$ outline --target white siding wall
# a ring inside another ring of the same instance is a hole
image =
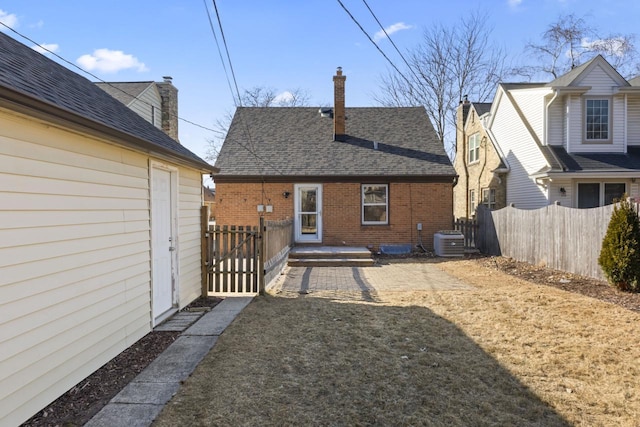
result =
[[[151,330],[150,296],[149,161],[148,156],[0,111],[0,425],[18,425]],[[182,305],[195,295],[194,263],[199,266],[200,254],[190,250],[195,244],[194,226],[180,225],[181,238],[188,252],[180,254],[186,288],[180,292]],[[188,224],[199,211],[194,181],[199,172],[181,172],[188,178],[179,191],[189,193],[180,198],[180,213]]]
[[[161,97],[154,83],[151,83],[149,87],[145,90],[134,100],[128,105],[128,107],[149,122],[153,124],[158,128],[162,129],[161,116]],[[152,117],[152,109],[153,111],[153,120]]]
[[[543,188],[538,186],[528,175],[538,171],[547,164],[537,145],[528,132],[514,107],[506,96],[502,96],[498,107],[495,116],[491,129],[504,154],[511,169],[507,177],[507,204],[514,203],[516,207],[524,209],[534,209],[547,205],[546,195]]]
[[[560,179],[554,178],[554,179],[549,188],[549,204],[553,204],[559,202],[561,206],[569,207],[573,207],[573,185],[571,179]],[[560,189],[564,187],[565,193],[564,196],[560,190]]]
[[[592,88],[581,97],[572,96],[570,115],[568,119],[570,128],[570,146],[569,150],[572,152],[624,152],[625,148],[624,140],[625,136],[624,129],[624,117],[625,113],[623,97],[619,96],[612,97],[614,91],[612,90],[619,84],[615,80],[604,71],[603,68],[597,65],[579,81],[575,84],[579,86],[589,86]],[[609,97],[611,105],[611,143],[602,144],[584,143],[584,97],[593,97]]]
[[[627,114],[627,125],[628,145],[640,145],[640,98],[634,98],[630,96],[628,97],[627,106],[628,109]]]
[[[578,81],[573,84],[576,86],[588,86],[592,88],[587,93],[588,96],[609,96],[613,94],[612,88],[620,84],[612,78],[598,63]]]
[[[549,108],[548,115],[549,113],[549,129],[548,136],[549,138],[546,144],[551,145],[566,145],[566,135],[564,113],[566,106],[566,100],[558,96],[554,101]]]
[[[179,177],[178,213],[179,223],[178,231],[179,235],[179,240],[180,308],[186,305],[201,295],[201,242],[202,230],[201,222],[202,192],[202,179],[199,172],[182,168]]]
[[[525,89],[511,90],[511,93],[523,114],[526,118],[540,141],[544,141],[544,110],[545,108],[544,95],[550,93],[550,88]]]

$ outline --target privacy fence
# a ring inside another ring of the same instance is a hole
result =
[[[537,210],[525,210],[509,207],[496,211],[491,211],[481,206],[477,211],[477,217],[479,228],[476,242],[481,252],[488,255],[500,255],[537,265],[545,265],[551,268],[600,279],[605,279],[598,262],[602,241],[606,233],[613,209],[613,205],[590,209],[580,209],[564,207],[559,205],[551,205]]]
[[[208,216],[208,207],[204,207],[202,216],[204,225],[202,245],[202,257],[203,261],[202,278],[202,295],[228,296],[239,295],[253,295],[264,292],[265,288],[284,268],[293,239],[293,221],[265,221],[261,217],[259,226],[247,226],[225,225],[208,226],[205,220]]]

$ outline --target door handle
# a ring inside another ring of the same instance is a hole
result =
[[[169,251],[175,251],[176,248],[172,246],[170,248],[169,246]]]

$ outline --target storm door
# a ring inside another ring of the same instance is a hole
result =
[[[322,239],[322,184],[295,184],[295,238],[296,242],[306,243],[321,243]]]

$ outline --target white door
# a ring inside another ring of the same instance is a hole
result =
[[[152,173],[151,227],[152,245],[152,300],[153,318],[155,320],[173,307],[174,294],[173,277],[174,241],[172,221],[172,179],[171,172],[163,169],[153,168]]]
[[[296,242],[322,243],[322,184],[295,184],[295,220]]]

